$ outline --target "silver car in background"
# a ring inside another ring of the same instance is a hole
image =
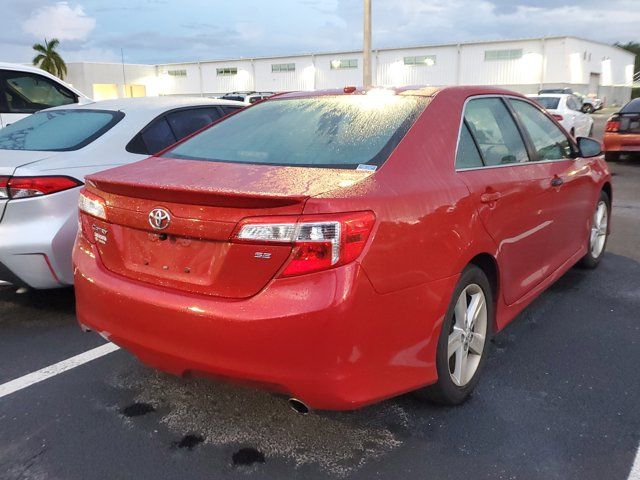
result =
[[[170,98],[164,97],[111,100],[82,105],[69,105],[41,111],[0,130],[0,283],[9,283],[19,287],[44,289],[68,286],[73,283],[71,253],[78,226],[77,215],[78,194],[86,175],[112,167],[141,160],[164,149],[175,142],[244,106],[238,102],[200,98]]]

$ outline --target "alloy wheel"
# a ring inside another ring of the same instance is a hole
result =
[[[600,200],[597,205],[593,218],[590,236],[590,253],[593,258],[597,258],[601,255],[605,245],[608,228],[608,208],[606,203],[602,200]]]
[[[450,376],[455,385],[463,387],[469,383],[477,370],[484,351],[487,332],[487,307],[485,293],[478,284],[469,284],[461,293],[455,305],[451,331],[448,340],[448,351],[447,351]]]

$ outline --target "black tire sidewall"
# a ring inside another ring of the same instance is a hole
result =
[[[590,235],[588,241],[588,250],[585,256],[581,259],[580,264],[582,267],[592,269],[597,267],[601,261],[605,253],[608,240],[609,234],[607,233],[602,251],[598,257],[593,257],[591,252]],[[601,191],[598,200],[595,205],[594,210],[595,214],[595,209],[600,202],[604,200],[607,207],[608,218],[610,223],[611,213],[611,203],[609,198],[606,192]],[[590,223],[589,236],[591,229],[592,225]],[[593,222],[593,213],[590,221]]]
[[[474,265],[470,265],[463,271],[454,291],[440,333],[436,358],[436,365],[438,376],[438,381],[434,388],[438,393],[433,397],[440,403],[452,405],[460,404],[467,399],[475,387],[478,381],[487,357],[494,320],[494,306],[493,293],[488,278],[480,268]],[[487,330],[484,349],[479,365],[471,381],[462,387],[455,384],[451,378],[449,372],[448,345],[449,333],[453,319],[455,305],[462,291],[470,284],[476,284],[480,286],[484,293],[487,306]]]

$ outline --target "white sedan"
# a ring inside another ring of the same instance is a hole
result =
[[[592,134],[593,126],[593,119],[588,115],[581,112],[581,102],[575,95],[569,94],[540,94],[538,95],[528,95],[528,97],[538,103],[552,115],[565,129],[569,133],[575,137],[588,137]]]
[[[0,129],[0,283],[41,289],[67,286],[73,283],[71,252],[78,226],[77,213],[78,194],[86,175],[119,165],[137,161],[159,152],[180,139],[245,106],[238,102],[200,98],[165,97],[111,100],[82,105],[69,105],[41,111]]]

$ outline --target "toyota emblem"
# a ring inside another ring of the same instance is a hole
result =
[[[170,215],[168,211],[162,208],[155,208],[149,213],[148,218],[149,223],[153,229],[158,230],[164,230],[169,226],[171,219]]]

